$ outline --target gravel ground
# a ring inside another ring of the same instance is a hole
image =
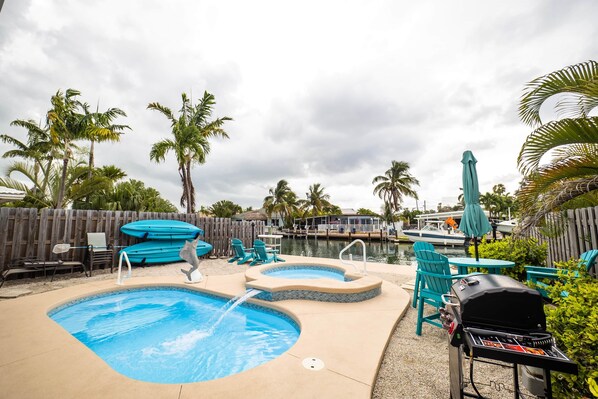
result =
[[[422,336],[416,336],[415,331],[417,312],[410,306],[404,316],[397,325],[389,341],[374,388],[372,398],[377,399],[412,398],[449,398],[449,390],[448,345],[445,331],[424,323]],[[68,274],[56,276],[53,282],[41,278],[33,279],[19,279],[6,282],[0,290],[0,300],[20,295],[33,294],[97,280],[106,280],[115,279],[115,275],[108,270],[97,270],[91,278]],[[480,391],[486,398],[512,398],[512,370],[476,362],[475,369],[475,382]],[[204,275],[222,275],[242,272],[247,269],[246,265],[229,264],[223,259],[203,260],[199,268]],[[180,275],[181,266],[188,270],[187,264],[171,264],[162,266],[154,266],[134,269],[134,276],[163,275]],[[388,273],[371,273],[399,286],[409,280],[407,276]],[[491,384],[501,390],[492,388],[485,384]]]

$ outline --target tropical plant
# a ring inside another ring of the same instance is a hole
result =
[[[211,216],[218,217],[229,218],[236,214],[243,212],[243,210],[241,206],[232,202],[228,200],[221,200],[211,205],[207,210]]]
[[[522,121],[534,128],[527,138],[520,151],[518,159],[518,166],[524,178],[517,196],[520,206],[520,214],[525,217],[520,227],[524,230],[538,223],[547,213],[564,209],[574,205],[573,201],[583,196],[588,204],[598,205],[596,193],[598,189],[598,117],[588,114],[598,106],[598,63],[594,61],[586,61],[534,79],[526,87],[520,102],[519,115]],[[559,119],[543,123],[540,116],[540,109],[547,99],[557,94],[561,96],[555,107]],[[546,164],[540,165],[541,160],[547,153],[552,153],[552,160]]]
[[[135,179],[131,179],[127,181],[117,183],[112,191],[106,195],[104,203],[97,209],[116,210],[125,210],[141,212],[178,212],[176,206],[167,200],[162,198],[159,192],[153,188],[145,186],[143,182]]]
[[[69,160],[72,159],[74,142],[84,138],[86,126],[84,115],[80,112],[83,105],[77,98],[80,94],[78,90],[68,89],[63,93],[59,90],[51,99],[52,108],[47,113],[46,117],[49,128],[51,138],[53,143],[60,146],[62,150],[62,170],[59,185],[56,207],[61,209],[64,205],[64,201]]]
[[[386,171],[384,175],[377,176],[371,181],[375,186],[373,191],[374,195],[378,195],[389,207],[389,211],[394,214],[400,210],[402,201],[405,196],[419,199],[412,186],[419,185],[419,181],[409,173],[409,164],[406,162],[393,160],[390,168]],[[386,207],[384,213],[386,215]]]
[[[371,215],[376,216],[380,216],[379,214],[369,209],[365,208],[358,208],[357,210],[357,214],[360,215],[364,215],[368,216]]]
[[[515,199],[510,193],[506,192],[506,187],[502,184],[493,185],[493,191],[480,195],[480,203],[490,213],[490,217],[500,218],[502,217],[506,217],[512,212],[514,213],[517,209]]]
[[[44,127],[32,120],[16,120],[11,122],[11,126],[18,126],[27,129],[27,142],[25,143],[14,137],[4,134],[0,136],[0,140],[5,143],[13,145],[14,149],[6,151],[3,155],[3,158],[22,158],[33,163],[31,173],[32,180],[39,182],[41,191],[45,191],[48,182],[39,180],[40,174],[47,177],[49,174],[47,169],[51,166],[52,160],[58,156],[51,139],[48,126]]]
[[[578,374],[552,373],[552,382],[554,398],[564,398],[577,397],[581,398],[598,397],[598,331],[596,327],[598,323],[598,286],[594,277],[590,276],[586,270],[585,265],[580,265],[578,260],[572,260],[564,262],[556,262],[555,266],[564,270],[560,275],[555,285],[547,288],[553,306],[546,306],[546,315],[547,327],[553,334],[558,345],[578,366]],[[561,294],[566,291],[566,295]]]
[[[306,193],[306,199],[297,201],[304,212],[305,216],[310,216],[314,217],[317,216],[322,215],[330,210],[334,207],[330,202],[330,195],[324,192],[325,188],[324,189],[319,182],[309,186],[309,192]]]
[[[122,179],[128,175],[125,172],[119,168],[113,165],[107,165],[100,168],[94,168],[91,175],[87,174],[87,179],[98,178],[104,179],[106,183],[104,190],[97,190],[85,197],[85,200],[73,201],[73,209],[85,209],[108,210],[114,210],[119,209],[113,205],[115,193],[115,185]],[[88,171],[91,170],[88,166]]]
[[[287,181],[283,179],[278,182],[275,188],[269,188],[269,195],[264,198],[263,206],[270,219],[272,214],[276,212],[280,214],[286,226],[290,226],[292,223],[291,216],[298,210],[299,206],[297,196],[291,189]]]
[[[411,209],[411,210],[407,209],[403,209],[403,210],[400,215],[400,218],[405,222],[407,226],[409,226],[417,216],[422,214],[424,212],[415,209]]]
[[[479,258],[500,259],[515,262],[515,267],[504,269],[505,274],[520,281],[525,281],[526,275],[524,265],[543,265],[546,263],[547,249],[547,243],[540,244],[535,238],[517,238],[512,236],[508,236],[500,240],[489,242],[485,240],[481,241],[478,247]],[[474,256],[475,250],[474,246],[470,245],[468,249],[470,255]]]
[[[62,166],[55,162],[48,161],[49,166],[43,166],[40,173],[36,174],[35,169],[30,163],[16,161],[8,168],[6,178],[0,178],[0,184],[7,187],[25,191],[26,195],[24,199],[16,205],[26,207],[47,208],[57,208],[63,178]],[[90,179],[87,178],[87,166],[85,162],[80,161],[68,167],[65,184],[67,188],[63,194],[62,201],[63,207],[80,200],[93,193],[105,191],[110,185],[108,179],[100,176],[94,176]],[[24,184],[10,177],[16,172],[27,179],[29,184]]]
[[[171,123],[172,139],[163,139],[153,145],[150,152],[150,159],[158,163],[164,161],[167,153],[173,151],[176,158],[183,191],[180,201],[180,205],[186,208],[187,213],[195,213],[195,190],[191,176],[191,169],[194,164],[204,164],[210,149],[209,139],[214,137],[229,138],[228,134],[222,128],[225,122],[233,119],[226,117],[209,120],[211,116],[216,103],[213,95],[205,91],[203,97],[195,107],[185,93],[182,94],[182,107],[179,111],[179,116],[175,117],[170,109],[156,102],[149,104],[147,108],[162,113]]]
[[[120,116],[125,117],[127,116],[125,112],[118,108],[110,108],[101,113],[97,108],[95,113],[89,113],[89,107],[86,103],[82,105],[85,115],[86,128],[83,135],[90,141],[89,158],[88,164],[89,168],[88,177],[91,178],[92,172],[95,166],[95,143],[106,141],[119,141],[122,133],[125,129],[131,129],[126,125],[113,124],[114,119]]]

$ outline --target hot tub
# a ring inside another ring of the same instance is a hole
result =
[[[330,302],[358,302],[371,299],[377,296],[381,293],[382,280],[378,277],[363,275],[353,269],[348,269],[341,266],[310,263],[281,263],[269,264],[250,268],[246,272],[246,287],[258,289],[264,291],[255,298],[271,301],[290,300],[297,299]]]

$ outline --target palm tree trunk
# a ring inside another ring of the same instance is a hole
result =
[[[188,188],[187,185],[186,172],[184,166],[185,165],[179,165],[179,169],[178,169],[182,184],[183,192],[181,196],[180,203],[181,206],[186,206],[188,210],[187,196],[187,192]]]
[[[65,145],[63,160],[63,165],[60,184],[58,196],[56,206],[57,209],[62,209],[65,195],[65,188],[67,175],[69,156],[69,148],[68,141]]]
[[[93,139],[91,140],[89,157],[88,168],[89,166],[88,175],[88,179],[91,179],[92,175],[92,172],[94,168],[94,150],[95,142]]]
[[[195,191],[191,177],[191,161],[189,160],[186,165],[186,173],[188,193],[187,206],[187,213],[195,213]]]

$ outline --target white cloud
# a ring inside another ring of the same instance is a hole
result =
[[[597,3],[585,1],[429,1],[307,1],[296,3],[273,1],[125,1],[24,0],[5,2],[0,15],[0,133],[18,136],[25,132],[8,124],[15,119],[41,120],[49,106],[49,99],[58,89],[76,88],[82,92],[82,99],[101,108],[120,107],[129,115],[121,121],[134,129],[117,144],[103,143],[98,146],[97,163],[115,164],[178,204],[180,193],[177,168],[171,156],[161,165],[149,161],[150,146],[170,133],[166,118],[145,108],[154,101],[178,111],[182,92],[192,93],[196,99],[207,89],[217,97],[216,116],[231,116],[235,120],[225,125],[231,140],[214,141],[206,164],[193,169],[198,202],[204,206],[225,199],[256,208],[279,179],[287,179],[298,195],[303,196],[311,183],[321,183],[340,207],[379,209],[381,201],[372,194],[371,178],[384,173],[393,159],[410,162],[412,173],[420,180],[419,205],[455,204],[461,182],[461,154],[468,148],[477,156],[481,192],[492,190],[492,186],[501,182],[513,193],[520,178],[516,168],[516,157],[529,129],[517,120],[517,104],[525,83],[538,76],[590,58],[597,54]],[[8,166],[8,160],[0,160],[0,167]],[[410,198],[405,205],[416,206]]]

